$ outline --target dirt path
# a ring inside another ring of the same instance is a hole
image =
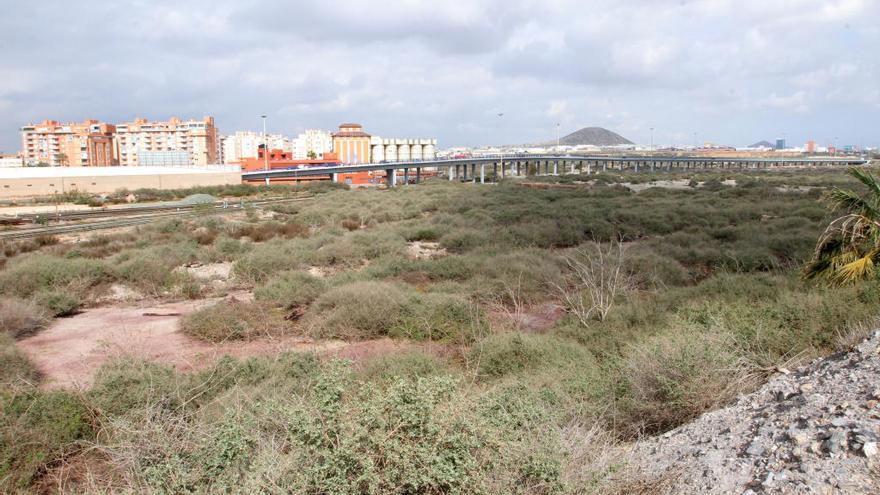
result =
[[[89,386],[97,369],[114,356],[131,355],[153,361],[171,364],[181,371],[205,368],[222,356],[244,357],[274,354],[290,350],[309,350],[331,353],[347,346],[344,342],[334,341],[313,343],[298,336],[242,342],[232,342],[216,344],[195,340],[179,332],[178,325],[181,316],[217,301],[217,299],[131,306],[119,306],[91,309],[72,317],[57,320],[45,331],[19,342],[19,346],[45,375],[47,388]]]

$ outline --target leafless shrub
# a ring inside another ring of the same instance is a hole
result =
[[[524,321],[524,317],[526,312],[526,298],[523,293],[522,284],[523,276],[521,272],[517,277],[515,284],[506,281],[502,281],[503,291],[490,300],[489,304],[493,311],[498,314],[503,315],[505,321],[515,330],[520,330]]]
[[[580,247],[563,258],[571,271],[562,284],[553,284],[569,312],[576,316],[582,326],[589,326],[593,320],[604,321],[619,296],[634,289],[637,284],[625,268],[625,247],[621,242],[617,241],[608,244],[592,243]]]
[[[602,428],[598,421],[590,425],[575,423],[564,426],[561,430],[559,436],[564,450],[567,454],[566,459],[562,467],[562,478],[566,486],[576,489],[585,489],[589,487],[601,486],[603,481],[614,473],[616,468],[627,455],[629,449],[618,445],[613,434],[609,431]]]
[[[9,335],[14,338],[21,338],[32,334],[43,328],[49,323],[50,319],[45,310],[37,306],[33,301],[11,297],[3,297],[0,301],[0,331]]]

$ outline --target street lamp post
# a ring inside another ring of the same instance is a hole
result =
[[[268,160],[268,139],[266,127],[266,115],[262,115],[263,133],[264,155],[264,169],[267,174],[265,180],[267,186],[269,185],[270,181],[268,174],[269,169]]]
[[[504,160],[503,144],[501,144],[500,146],[499,144],[500,156],[500,163],[501,173],[502,179],[504,176],[504,164],[503,160]],[[498,113],[497,115],[500,119],[502,118],[504,114],[502,113]]]
[[[556,149],[557,153],[559,152],[560,140],[559,135],[559,131],[560,125],[557,121],[556,126]]]
[[[653,155],[654,149],[654,127],[652,127],[650,128],[651,136],[651,145],[650,150]]]

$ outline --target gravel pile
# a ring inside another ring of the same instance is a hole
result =
[[[630,459],[631,473],[644,480],[664,480],[671,493],[796,494],[880,494],[880,456],[877,451],[880,434],[880,330],[852,350],[817,361],[794,372],[783,371],[754,393],[742,397],[730,407],[708,413],[693,422],[660,436],[640,442],[634,446]]]

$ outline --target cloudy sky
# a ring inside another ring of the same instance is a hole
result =
[[[712,142],[739,145],[783,136],[796,145],[811,137],[822,143],[880,145],[880,0],[296,0],[106,0],[4,0],[0,23],[0,150],[18,150],[20,125],[44,119],[126,121],[138,116],[154,119],[214,115],[222,132],[260,128],[259,114],[268,114],[270,131],[294,134],[312,127],[331,129],[343,121],[361,122],[370,133],[387,137],[438,137],[442,146],[529,142],[554,138],[558,122],[563,134],[584,126],[604,126],[638,142],[649,143],[653,126],[656,143]]]

